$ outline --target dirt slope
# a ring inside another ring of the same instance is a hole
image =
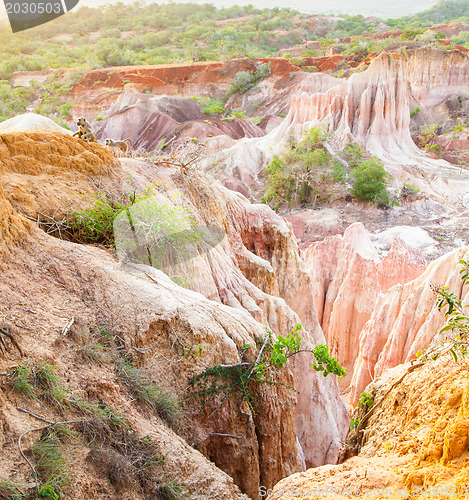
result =
[[[241,411],[234,400],[212,415],[200,414],[187,386],[188,379],[210,366],[240,362],[243,346],[250,343],[254,360],[266,334],[265,324],[285,336],[299,321],[304,324],[303,338],[306,345],[324,342],[313,304],[303,301],[311,286],[290,226],[267,207],[249,205],[245,199],[195,171],[189,177],[179,169],[142,160],[114,160],[109,150],[96,143],[88,144],[65,135],[44,132],[3,133],[1,180],[4,187],[0,225],[8,229],[9,242],[0,265],[2,301],[0,307],[4,327],[15,337],[25,356],[21,361],[13,350],[0,361],[8,374],[20,361],[37,366],[45,360],[58,366],[57,373],[71,392],[90,402],[99,402],[116,411],[122,408],[137,438],[147,440],[164,458],[164,468],[153,472],[152,484],[173,479],[178,481],[186,498],[241,498],[240,489],[256,499],[260,484],[272,485],[279,479],[305,467],[337,460],[340,440],[348,426],[348,413],[340,398],[336,380],[316,375],[308,358],[298,359],[280,380],[301,390],[298,396],[283,386],[265,386],[258,392],[258,413],[254,414],[246,407]],[[201,255],[184,266],[186,277],[195,281],[197,291],[182,288],[157,269],[129,272],[106,250],[64,241],[47,235],[37,228],[28,233],[25,228],[32,225],[17,213],[45,223],[70,217],[72,211],[89,205],[91,194],[104,189],[115,200],[128,189],[139,191],[153,182],[162,200],[176,200],[188,208],[199,222],[218,224],[228,236],[208,257]],[[103,329],[136,366],[149,374],[161,388],[178,395],[187,411],[177,430],[187,441],[178,438],[158,417],[136,401],[122,381],[114,358],[100,363],[83,355],[83,348]],[[131,473],[124,455],[125,480],[116,483],[107,458],[117,450],[109,443],[89,443],[78,438],[74,442],[75,456],[67,456],[74,476],[64,490],[66,498],[75,498],[73,491],[81,491],[93,498],[114,498],[117,490],[121,498],[148,498],[142,478]],[[11,389],[5,379],[3,450],[6,470],[12,470],[14,478],[22,480],[29,469],[19,458],[15,440],[33,425],[32,418],[13,409],[19,404],[55,420],[76,418],[75,409],[53,405],[39,398],[40,407]],[[200,346],[199,355],[181,356],[181,347]],[[212,433],[239,435],[246,431],[245,439],[223,438]],[[66,336],[61,333],[73,317],[72,325]],[[236,485],[220,468],[234,478]],[[30,442],[25,451],[30,456]]]

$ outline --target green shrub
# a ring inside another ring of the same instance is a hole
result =
[[[389,206],[390,203],[387,191],[387,182],[390,177],[385,170],[382,162],[377,157],[373,157],[368,160],[361,161],[353,171],[352,175],[354,180],[351,194],[358,200],[366,201],[380,205]]]
[[[207,115],[213,116],[220,115],[225,113],[224,103],[219,99],[203,98],[197,101],[202,105],[202,112]]]
[[[234,80],[228,92],[230,94],[236,93],[243,94],[247,92],[251,88],[255,85],[256,81],[254,74],[247,72],[238,72],[235,76]]]
[[[439,311],[443,311],[446,307],[445,316],[446,320],[444,325],[440,330],[440,335],[447,334],[446,332],[452,332],[447,337],[441,340],[435,345],[430,347],[424,352],[420,350],[416,353],[416,357],[421,361],[435,360],[444,355],[451,355],[452,359],[456,362],[460,361],[467,366],[466,356],[469,354],[469,316],[466,310],[467,307],[459,297],[460,291],[457,294],[450,291],[448,286],[432,285],[431,287],[433,291],[437,296],[436,304]],[[461,282],[461,287],[469,285],[469,262],[460,259],[458,263]]]
[[[267,188],[264,194],[263,201],[277,207],[287,203],[288,205],[314,203],[318,201],[327,201],[335,195],[340,194],[342,186],[346,178],[345,168],[326,151],[324,144],[330,135],[321,127],[311,129],[304,134],[301,141],[297,142],[292,135],[288,140],[288,145],[280,155],[276,155],[266,167],[267,175]]]
[[[256,70],[255,73],[243,72],[239,72],[236,74],[232,84],[228,92],[230,94],[236,93],[243,94],[249,90],[261,79],[265,78],[269,76],[271,72],[270,68],[270,64],[265,63],[260,65]]]
[[[374,397],[371,393],[363,392],[362,392],[359,397],[358,407],[361,409],[365,407],[369,407],[373,405]]]
[[[299,323],[292,331],[285,336],[278,335],[274,338],[269,329],[262,343],[258,342],[259,351],[254,362],[243,361],[229,365],[218,365],[208,368],[203,372],[190,380],[189,384],[201,400],[203,407],[213,402],[218,406],[214,411],[220,409],[224,401],[231,397],[235,399],[239,405],[245,400],[253,412],[256,410],[256,387],[264,384],[271,385],[283,385],[278,379],[280,372],[286,365],[289,358],[301,352],[307,352],[313,355],[312,369],[323,373],[324,377],[333,374],[339,377],[344,377],[347,371],[340,366],[336,359],[330,356],[327,345],[319,344],[313,349],[301,349],[302,340],[299,334],[303,326]],[[248,344],[241,348],[240,357],[242,361],[246,352],[252,347]]]
[[[420,112],[420,109],[421,108],[418,107],[414,108],[414,109],[410,111],[410,116],[411,118],[415,116]]]
[[[233,110],[233,112],[232,113],[234,118],[242,119],[246,119],[245,114],[243,111]]]
[[[304,66],[300,69],[303,71],[308,72],[317,72],[318,70],[317,66],[311,65],[313,66]]]
[[[412,184],[404,183],[401,189],[400,195],[404,198],[406,198],[412,195],[413,194],[417,194],[420,190],[416,184]]]
[[[114,246],[114,221],[120,213],[137,203],[149,199],[153,194],[154,185],[148,187],[141,193],[137,195],[131,192],[127,192],[115,201],[108,195],[101,191],[91,196],[92,206],[87,209],[72,211],[71,215],[72,219],[69,223],[70,230],[72,231],[74,239],[80,243],[99,243],[108,246]]]

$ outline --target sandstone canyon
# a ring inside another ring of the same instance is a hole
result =
[[[467,365],[448,353],[425,360],[419,354],[450,342],[441,331],[448,319],[436,304],[435,290],[443,286],[465,305],[469,304],[469,288],[461,279],[461,270],[469,259],[469,55],[467,50],[396,42],[394,46],[361,59],[332,51],[328,56],[249,58],[175,65],[127,66],[89,70],[68,92],[72,112],[66,128],[37,113],[22,114],[0,123],[0,370],[3,382],[0,397],[2,473],[26,492],[39,491],[38,442],[48,439],[61,421],[72,427],[63,456],[71,471],[66,481],[53,484],[63,498],[112,498],[261,499],[314,498],[324,488],[342,498],[351,498],[350,489],[399,492],[436,486],[459,488],[469,476]],[[311,193],[308,203],[266,204],[272,161],[300,149],[302,137],[317,126],[328,133],[319,150],[344,175],[338,196],[328,203]],[[370,203],[352,196],[355,168],[351,151],[384,165],[389,204]],[[147,233],[151,234],[159,216],[170,231],[151,248],[146,243],[137,250],[138,205],[148,199],[157,207]],[[177,236],[171,251],[180,258],[190,235],[203,229],[209,243],[191,240],[191,253],[167,267],[155,265],[158,246]],[[284,362],[259,364],[276,339],[289,339],[293,331],[301,335],[301,352],[287,351]],[[122,214],[126,225],[106,227],[108,241],[90,231],[89,219],[103,209]],[[348,374],[339,378],[315,368],[314,348],[325,345]],[[81,115],[92,122],[98,141],[89,143],[71,135]],[[106,137],[130,138],[133,146],[127,155],[103,146]],[[243,92],[232,90],[238,74],[257,75]],[[219,114],[206,111],[212,99],[226,99]],[[376,39],[399,38],[403,31],[375,34]],[[34,79],[34,71],[12,77],[23,83]],[[159,411],[149,403],[151,389],[159,395]],[[364,406],[362,393],[372,398]]]

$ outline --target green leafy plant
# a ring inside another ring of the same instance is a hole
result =
[[[387,207],[391,205],[387,189],[387,184],[390,176],[385,170],[382,162],[376,156],[359,163],[352,173],[353,181],[353,186],[350,192],[356,199],[370,202]]]
[[[468,306],[463,304],[460,298],[446,286],[432,285],[432,288],[437,297],[436,304],[440,312],[447,308],[445,312],[446,323],[440,330],[440,334],[451,332],[450,336],[438,342],[438,344],[429,348],[425,351],[419,351],[415,354],[420,361],[435,360],[444,355],[450,354],[455,362],[464,361],[469,351],[469,317],[465,311]],[[461,266],[460,272],[462,284],[469,285],[469,264],[466,260],[461,260],[457,263]]]
[[[361,419],[359,418],[354,418],[356,419],[351,419],[350,426],[350,431],[352,431],[357,428],[359,424]]]
[[[410,111],[410,116],[411,118],[417,115],[420,111],[420,107],[418,107],[414,108],[414,109]]]
[[[246,117],[244,112],[243,111],[233,110],[233,112],[232,113],[234,118],[243,119],[247,118]]]
[[[301,352],[306,352],[312,354],[314,359],[312,366],[314,370],[322,372],[324,376],[331,374],[341,377],[346,376],[346,370],[339,365],[336,359],[329,355],[328,346],[321,344],[312,349],[301,349],[301,338],[299,334],[303,326],[299,323],[292,331],[285,336],[278,335],[275,338],[269,330],[261,345],[255,361],[243,361],[251,346],[247,345],[242,348],[240,354],[241,362],[228,365],[218,365],[208,368],[200,374],[190,379],[189,384],[201,400],[203,407],[210,403],[216,402],[219,409],[228,398],[233,397],[240,404],[245,400],[252,411],[256,411],[255,395],[257,387],[264,384],[271,385],[283,385],[278,378],[281,370],[285,367],[289,358]]]
[[[200,104],[202,108],[202,112],[207,115],[212,116],[221,115],[225,113],[225,103],[219,99],[209,98],[203,98],[193,97],[192,99],[196,100]]]
[[[91,205],[89,208],[82,210],[76,210],[72,211],[69,226],[75,240],[81,243],[99,243],[108,246],[114,246],[114,221],[123,211],[127,211],[131,206],[148,199],[154,196],[154,191],[155,185],[151,185],[138,194],[128,191],[115,201],[108,195],[102,191],[98,192],[90,197]]]
[[[346,377],[346,369],[340,366],[337,360],[329,355],[329,347],[323,344],[319,344],[314,348],[313,353],[316,363],[313,363],[313,368],[317,371],[322,371],[325,378],[328,374],[333,374],[339,377]]]
[[[297,142],[293,136],[288,137],[286,149],[279,155],[275,155],[266,168],[267,172],[267,187],[262,200],[277,208],[284,204],[293,205],[315,204],[319,201],[325,202],[336,197],[345,196],[345,191],[343,187],[346,177],[346,170],[339,162],[330,155],[325,146],[330,134],[323,127],[314,127],[304,133],[301,141]]]
[[[359,397],[358,407],[361,409],[365,407],[369,407],[373,405],[374,397],[371,393],[363,392],[362,392]]]

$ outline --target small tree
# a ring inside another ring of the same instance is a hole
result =
[[[372,157],[368,160],[365,160],[359,163],[352,173],[354,180],[353,186],[351,190],[352,195],[358,200],[362,200],[367,201],[381,205],[389,206],[389,197],[387,191],[387,182],[390,177],[385,170],[382,162],[376,157]]]

